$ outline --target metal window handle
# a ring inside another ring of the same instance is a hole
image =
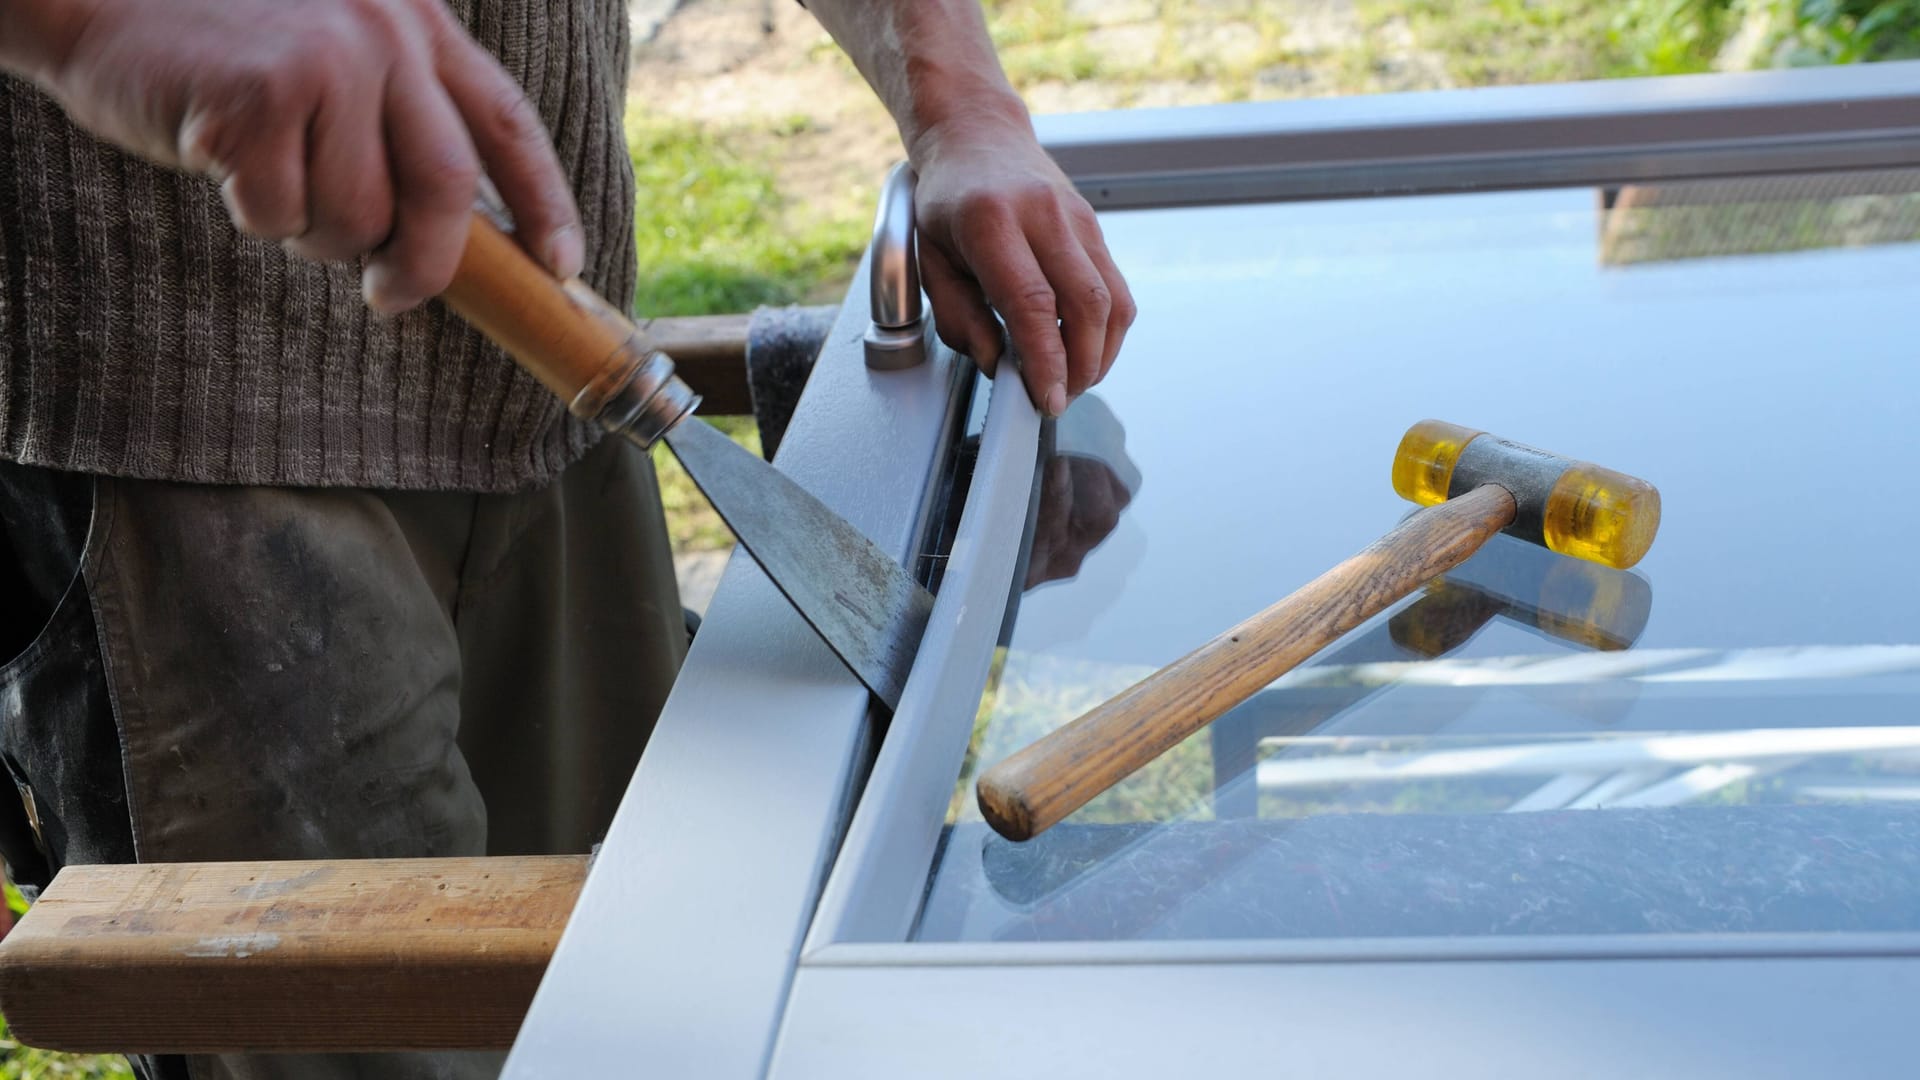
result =
[[[870,275],[872,322],[865,336],[865,359],[870,368],[885,370],[907,369],[924,362],[927,323],[921,291],[914,220],[913,188],[916,177],[909,164],[902,162],[893,168],[883,185],[872,238]]]

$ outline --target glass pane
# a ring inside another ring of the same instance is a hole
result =
[[[1914,570],[1917,373],[1911,312],[1920,263],[1920,173],[1137,212],[1102,219],[1143,311],[1115,373],[1059,423],[1035,516],[1033,557],[1012,604],[917,933],[929,941],[1920,929],[1920,581]],[[1650,555],[1627,573],[1573,561],[1505,536],[1035,840],[1015,845],[989,833],[972,801],[974,774],[1300,586],[1393,526],[1408,510],[1387,483],[1400,434],[1423,417],[1446,419],[1647,478],[1664,493],[1664,524]]]

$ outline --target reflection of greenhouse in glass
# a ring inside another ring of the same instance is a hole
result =
[[[1920,170],[1886,170],[1865,172],[1632,185],[1603,189],[1601,194],[1600,241],[1602,262],[1620,266],[1669,260],[1915,242],[1920,239]]]

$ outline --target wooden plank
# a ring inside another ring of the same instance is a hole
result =
[[[641,323],[641,329],[651,337],[656,346],[673,358],[681,379],[704,398],[699,414],[710,416],[753,414],[746,358],[750,313],[703,316],[657,318]]]
[[[549,857],[77,866],[64,869],[0,946],[0,1008],[17,1038],[30,1045],[69,1051],[163,1053],[509,1048],[585,879],[586,857]]]

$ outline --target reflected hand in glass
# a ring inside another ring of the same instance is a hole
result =
[[[1053,427],[1052,437],[1040,467],[1040,491],[1024,587],[1027,591],[1051,581],[1069,580],[1077,575],[1086,556],[1111,535],[1139,487],[1141,476],[1124,449],[1124,429],[1109,408],[1093,394],[1079,398]]]

